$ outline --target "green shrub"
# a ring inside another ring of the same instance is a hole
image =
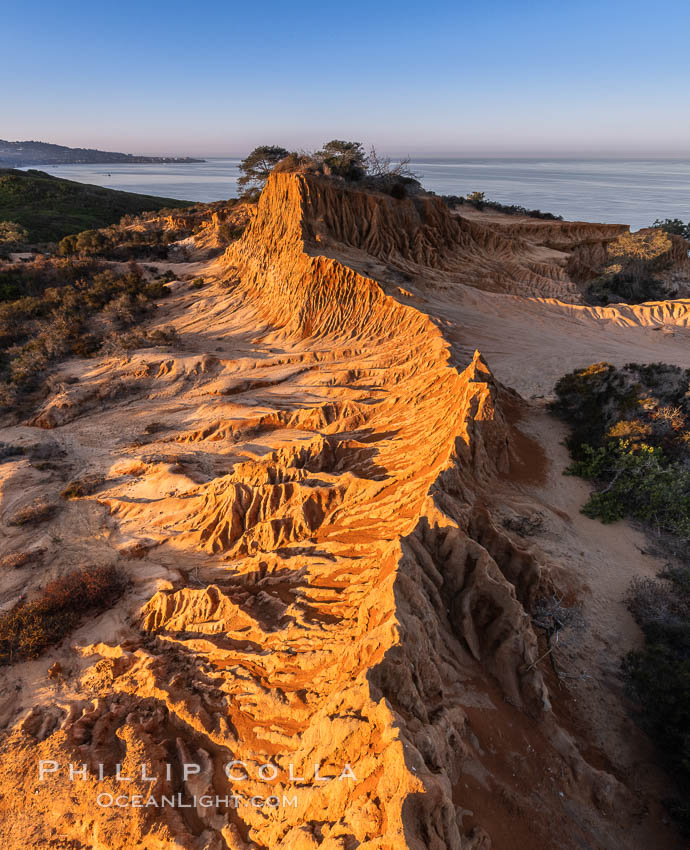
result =
[[[690,371],[669,364],[628,364],[621,370],[603,362],[566,375],[556,384],[556,400],[551,408],[574,427],[568,442],[573,462],[567,471],[593,481],[596,487],[582,511],[607,523],[627,517],[640,521],[669,549],[685,558],[681,564],[667,567],[658,578],[633,580],[627,599],[628,607],[645,634],[645,648],[629,653],[623,661],[623,674],[640,723],[655,742],[678,784],[682,800],[687,801],[690,790],[690,543]],[[687,802],[673,802],[670,807],[681,827],[690,833],[690,807]]]
[[[158,276],[156,280],[162,284],[169,283],[177,280],[177,275],[170,270],[166,270],[166,271]]]
[[[90,258],[51,258],[39,257],[32,262],[10,265],[0,270],[0,301],[12,301],[25,296],[42,296],[46,288],[70,284],[77,280],[93,276],[99,268],[98,262]]]
[[[62,257],[100,257],[118,261],[138,260],[163,261],[168,259],[170,246],[174,243],[187,238],[218,217],[223,219],[240,201],[232,200],[203,204],[192,204],[184,209],[170,209],[149,213],[143,213],[137,217],[124,216],[119,223],[109,225],[98,230],[87,230],[71,234],[60,240],[58,251]],[[175,279],[175,275],[170,270],[158,278],[164,283]],[[234,226],[228,222],[228,228]]]
[[[589,284],[585,296],[587,303],[604,306],[611,303],[625,303],[636,304],[651,301],[660,301],[675,297],[676,293],[665,288],[662,282],[646,274],[636,275],[628,271],[604,273]]]
[[[576,459],[583,457],[583,446],[588,444],[596,447],[601,444],[604,435],[610,426],[621,417],[621,411],[633,410],[639,401],[636,383],[630,381],[609,363],[598,363],[566,375],[557,382],[555,389],[556,399],[551,407],[552,411],[568,422],[574,430],[566,443]]]
[[[137,328],[133,328],[117,332],[112,332],[105,341],[104,352],[116,354],[141,348],[174,345],[179,343],[179,338],[176,330],[169,326],[147,332]]]
[[[661,449],[644,444],[634,446],[626,439],[595,448],[587,445],[582,447],[585,459],[577,461],[567,470],[571,473],[602,484],[603,488],[593,493],[583,508],[583,513],[606,522],[616,521],[627,516],[640,521],[659,531],[663,531],[690,541],[690,470],[681,463],[669,463]]]
[[[632,363],[618,369],[607,363],[598,363],[565,375],[555,385],[556,398],[550,409],[573,428],[567,444],[575,460],[585,459],[585,446],[599,447],[607,440],[630,439],[633,444],[643,441],[649,444],[662,447],[669,458],[674,460],[686,457],[690,446],[687,440],[690,429],[690,372],[673,365],[657,363],[643,365]]]
[[[156,346],[165,346],[176,345],[180,342],[178,333],[173,326],[165,326],[165,327],[153,329],[147,333],[147,337],[150,344]]]
[[[349,180],[360,180],[366,175],[367,157],[361,142],[337,140],[332,140],[324,144],[322,149],[314,154],[314,159],[321,163],[325,173],[344,177]]]
[[[159,279],[145,285],[143,291],[144,295],[149,299],[153,300],[166,297],[171,294],[171,288],[165,284],[164,280]],[[175,276],[172,276],[171,280],[175,280]]]
[[[679,235],[690,241],[690,221],[686,225],[681,219],[667,219],[662,220],[658,219],[653,222],[652,227],[659,228],[667,234]]]

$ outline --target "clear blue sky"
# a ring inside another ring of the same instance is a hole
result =
[[[309,149],[333,137],[361,140],[391,154],[485,155],[518,154],[665,154],[690,156],[690,112],[688,108],[690,4],[676,0],[664,3],[575,0],[393,3],[388,0],[361,2],[191,2],[144,0],[111,3],[46,0],[6,1],[0,19],[2,46],[0,53],[0,138],[42,140],[150,154],[241,154],[262,142]]]

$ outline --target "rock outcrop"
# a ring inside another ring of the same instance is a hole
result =
[[[576,292],[562,262],[543,262],[523,236],[454,216],[438,200],[405,200],[341,189],[318,177],[272,175],[247,229],[214,269],[221,283],[200,301],[182,300],[168,308],[188,347],[179,357],[144,354],[92,366],[35,420],[105,475],[102,488],[73,507],[75,529],[87,510],[102,512],[102,548],[126,564],[134,586],[115,617],[74,634],[80,655],[62,646],[64,681],[57,693],[33,686],[34,704],[11,722],[2,743],[3,846],[287,850],[487,850],[491,847],[618,847],[619,834],[610,812],[631,810],[632,795],[611,773],[587,763],[554,712],[538,660],[541,652],[530,615],[535,599],[553,589],[546,558],[519,546],[491,514],[497,482],[509,475],[518,453],[508,412],[521,401],[496,382],[480,354],[456,364],[440,318],[413,306],[363,271],[367,259],[412,276],[450,271],[483,287],[544,296]],[[539,228],[545,245],[559,251],[612,236],[558,223]],[[140,800],[123,808],[96,804],[102,794]],[[60,768],[39,782],[37,760],[56,762]],[[107,373],[120,390],[93,395]],[[187,807],[143,804],[179,795]],[[73,782],[66,773],[71,762],[84,772]],[[236,806],[221,802],[232,793],[242,798]]]

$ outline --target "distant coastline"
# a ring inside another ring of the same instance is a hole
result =
[[[39,141],[20,141],[12,142],[0,139],[0,167],[20,167],[50,165],[83,164],[174,164],[200,163],[206,160],[189,157],[156,157],[84,148],[73,148]]]

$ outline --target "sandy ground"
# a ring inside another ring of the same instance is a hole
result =
[[[544,515],[544,527],[535,536],[534,541],[550,559],[553,574],[560,591],[581,604],[585,623],[582,633],[564,635],[564,646],[556,651],[556,658],[569,677],[557,687],[588,706],[586,734],[590,741],[611,759],[620,775],[634,773],[637,784],[658,789],[666,787],[662,774],[649,769],[653,754],[648,742],[630,718],[624,696],[619,662],[626,651],[642,646],[643,636],[623,602],[632,577],[654,577],[668,560],[650,554],[650,544],[644,533],[625,520],[607,525],[583,515],[580,510],[591,492],[589,482],[562,474],[570,460],[563,442],[568,430],[540,406],[533,404],[519,426],[522,431],[537,441],[544,451],[546,460],[545,476],[538,485],[522,485],[527,503]]]
[[[447,331],[460,356],[467,358],[476,347],[481,351],[498,379],[527,398],[550,396],[557,380],[567,372],[598,362],[607,361],[618,367],[630,362],[667,362],[690,368],[690,327],[686,326],[688,319],[684,308],[676,325],[673,316],[657,317],[653,311],[640,304],[637,308],[623,307],[624,320],[605,311],[519,297],[474,291],[463,288],[454,302],[430,300],[430,307],[452,324]],[[685,308],[686,302],[677,302]]]

